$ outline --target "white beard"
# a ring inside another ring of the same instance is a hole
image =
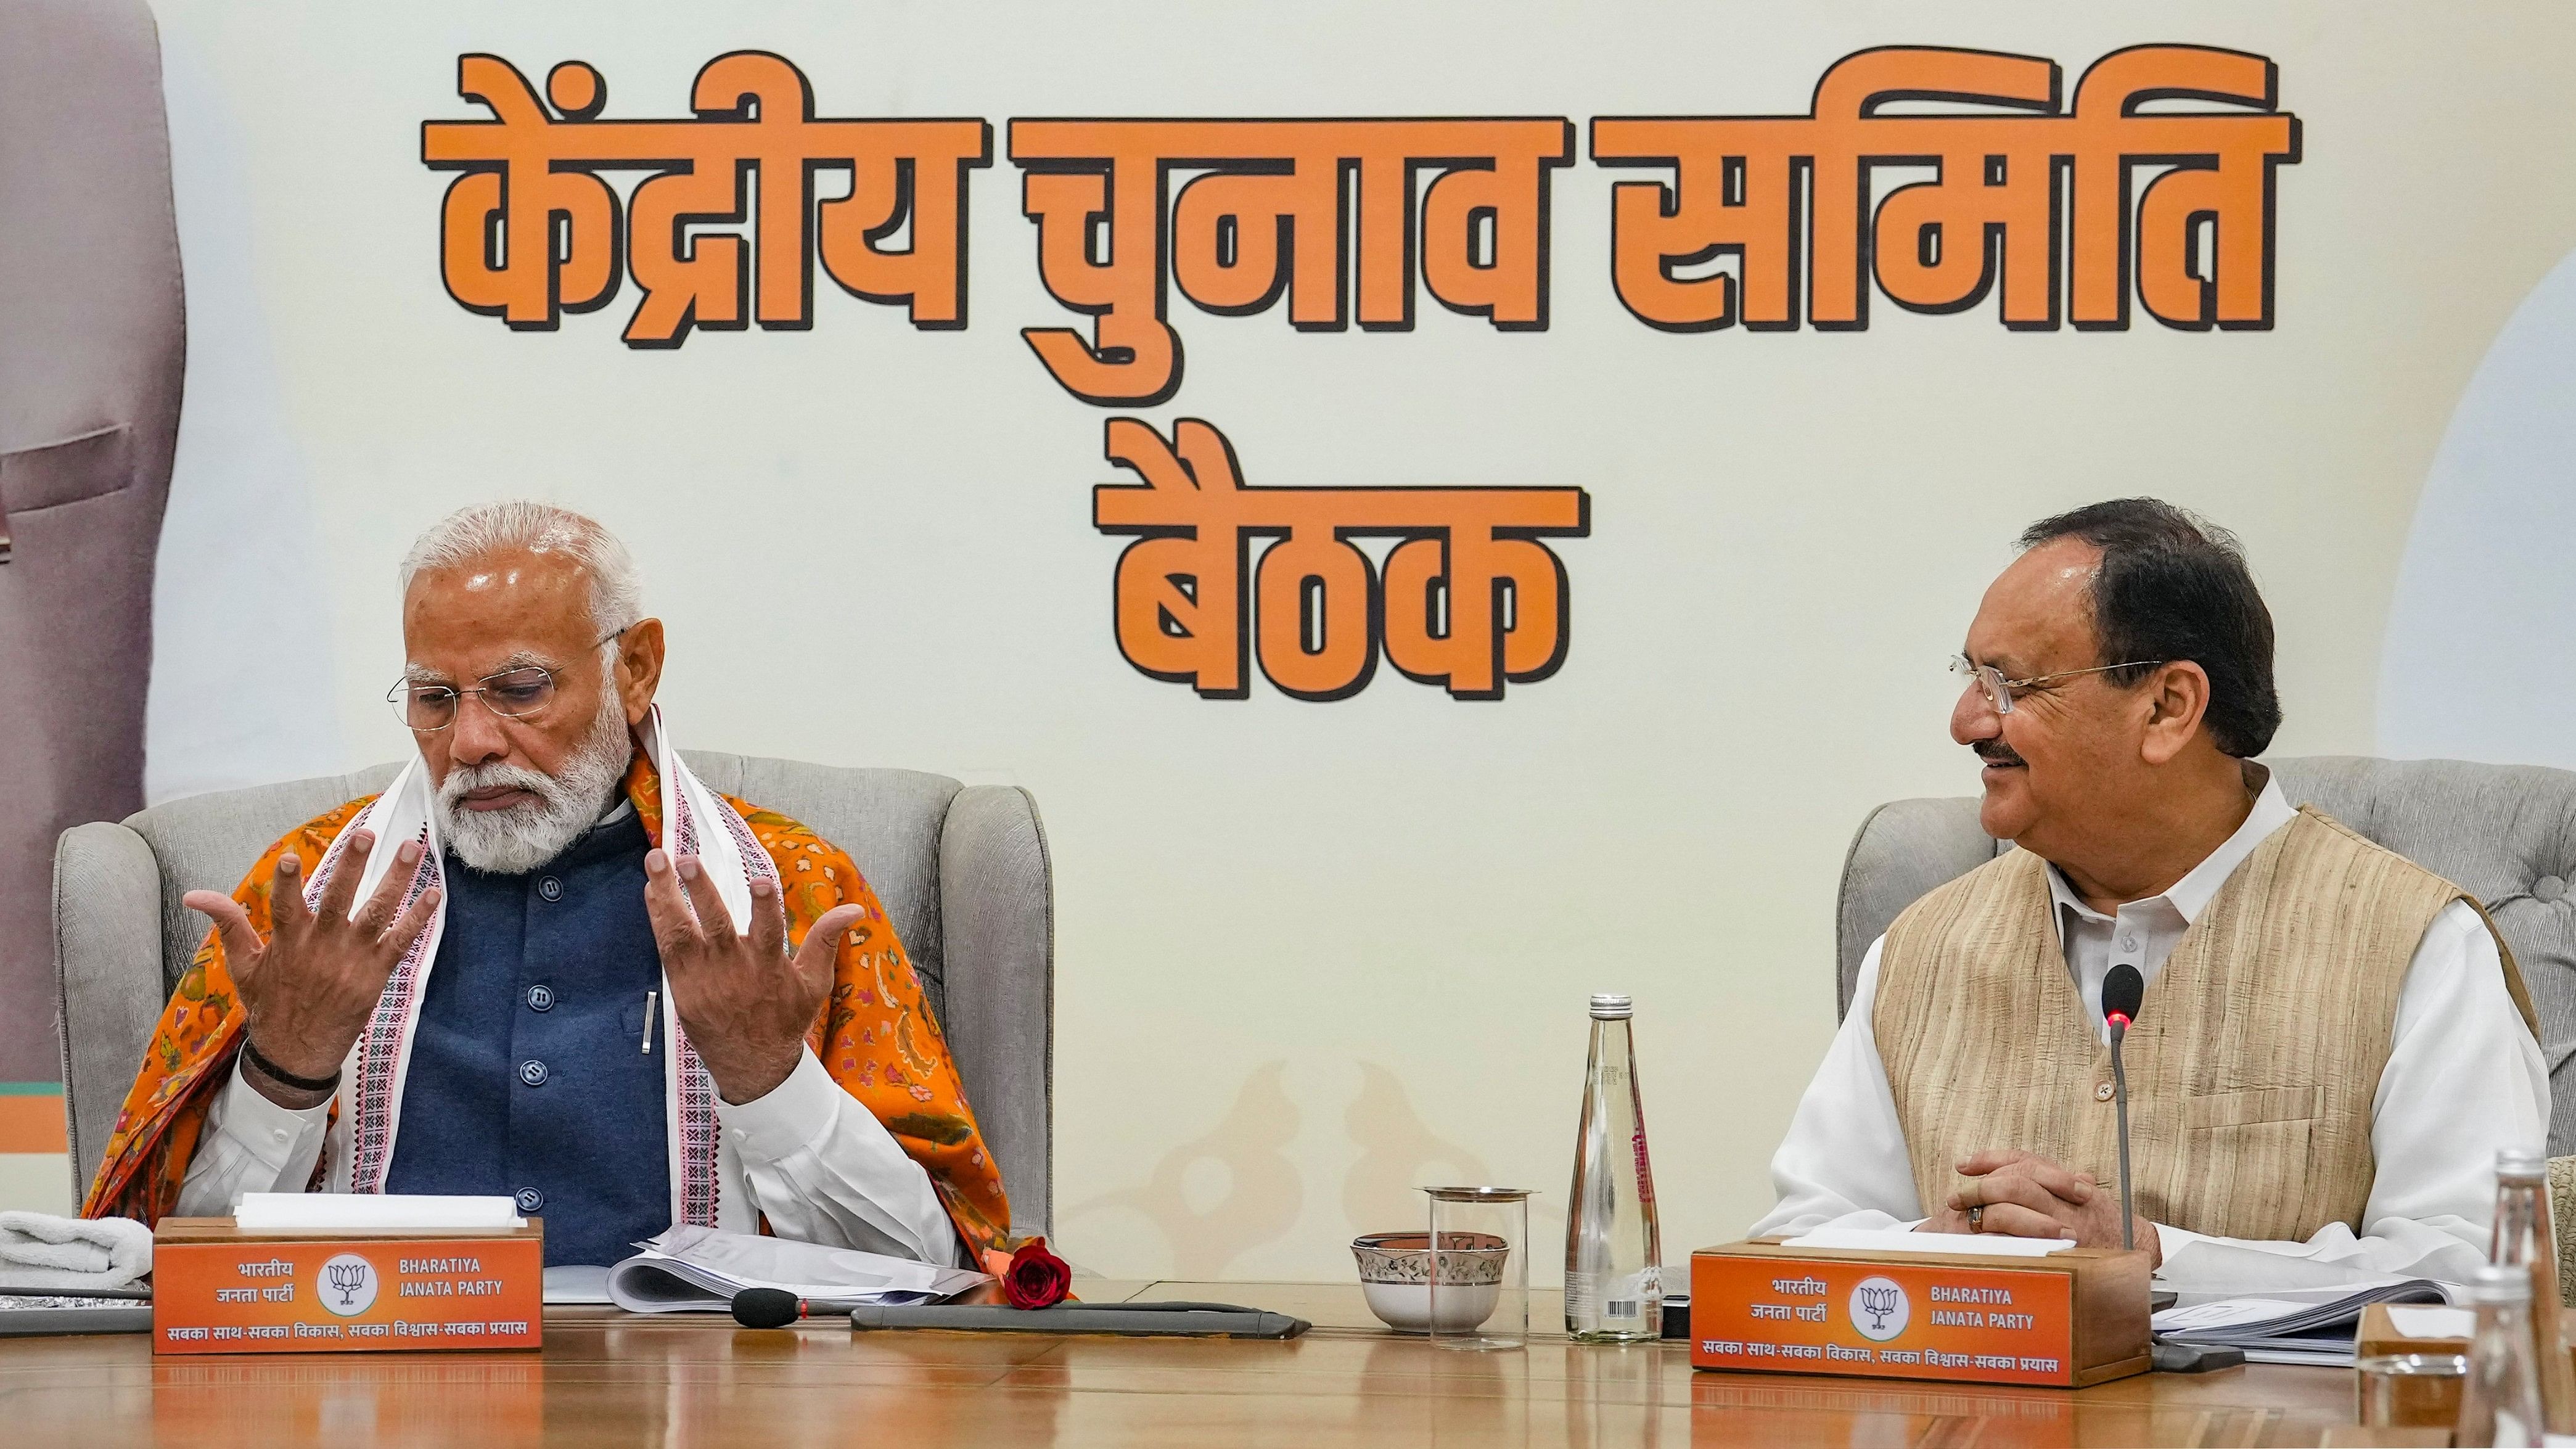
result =
[[[504,763],[451,769],[438,788],[437,804],[445,845],[467,865],[488,873],[520,875],[554,858],[596,823],[628,766],[633,751],[620,698],[613,689],[603,689],[602,707],[583,743],[557,776]],[[462,798],[467,792],[494,786],[521,788],[534,793],[538,799],[496,810],[467,809]]]

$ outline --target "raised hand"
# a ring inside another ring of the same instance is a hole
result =
[[[725,1101],[738,1105],[765,1096],[793,1072],[832,983],[838,941],[864,908],[846,904],[832,909],[811,925],[800,949],[789,955],[782,895],[774,880],[752,879],[749,935],[737,931],[701,861],[690,855],[673,859],[657,847],[646,855],[646,902],[670,992],[670,1005]]]
[[[212,917],[246,1018],[246,1036],[256,1056],[299,1078],[333,1077],[374,1011],[391,971],[433,919],[440,892],[432,887],[404,910],[400,903],[422,853],[418,843],[407,841],[398,848],[397,861],[353,919],[351,908],[374,838],[371,831],[355,830],[316,907],[305,906],[300,858],[291,852],[280,856],[270,888],[271,934],[263,941],[240,904],[221,892],[192,891],[183,904]],[[256,1059],[245,1059],[245,1076],[266,1098],[297,1109],[326,1100],[331,1092],[301,1090],[260,1071]]]

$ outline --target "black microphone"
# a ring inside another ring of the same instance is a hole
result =
[[[2108,971],[2101,990],[2101,1004],[2109,1029],[2119,1139],[2118,1154],[2124,1250],[2135,1249],[2131,1193],[2130,1151],[2124,1065],[2121,1053],[2125,1035],[2142,1003],[2145,984],[2141,973],[2133,966],[2121,964]]]
[[[785,1290],[771,1287],[752,1287],[739,1290],[730,1301],[731,1311],[738,1323],[751,1328],[782,1328],[804,1319],[845,1316],[855,1307],[875,1304],[878,1300],[861,1290],[853,1289],[853,1296],[806,1298]]]
[[[741,1290],[731,1299],[731,1311],[738,1323],[750,1328],[773,1328],[784,1327],[810,1315],[808,1301],[786,1290],[762,1287]]]

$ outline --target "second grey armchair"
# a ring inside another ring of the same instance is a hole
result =
[[[2323,756],[2270,761],[2291,804],[2312,804],[2357,832],[2453,882],[2485,904],[2526,978],[2540,1021],[2543,1053],[2554,1086],[2550,1152],[2576,1152],[2576,938],[2576,773],[2541,767]],[[1974,798],[1904,799],[1880,806],[1865,819],[1847,854],[1838,903],[1837,1015],[1848,1006],[1866,949],[1914,899],[2011,848],[1983,834]]]

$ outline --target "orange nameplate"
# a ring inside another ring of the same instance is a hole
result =
[[[153,1273],[153,1335],[155,1352],[175,1354],[339,1350],[534,1349],[542,1346],[543,1245],[541,1224],[487,1232],[443,1230],[431,1236],[329,1235],[320,1233],[246,1234],[229,1219],[170,1218],[156,1228]]]
[[[1794,1249],[1759,1240],[1702,1250],[1692,1256],[1691,1363],[1700,1369],[1843,1374],[2080,1388],[2150,1367],[2148,1268],[2143,1254],[2071,1250],[2042,1258]]]

